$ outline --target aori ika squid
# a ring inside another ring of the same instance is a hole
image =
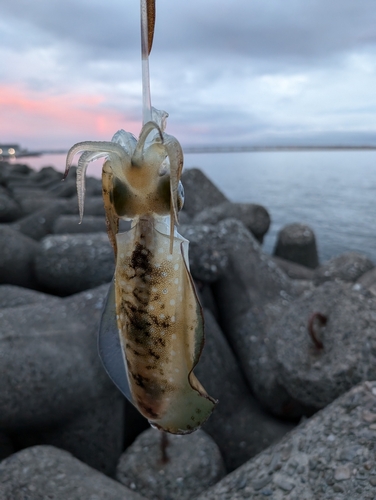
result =
[[[188,252],[188,241],[176,232],[175,224],[178,220],[178,211],[182,208],[184,195],[180,179],[183,166],[183,152],[177,139],[165,133],[165,124],[168,113],[151,108],[148,80],[148,58],[151,48],[154,26],[154,3],[141,0],[143,55],[144,122],[138,140],[130,133],[120,129],[109,142],[84,142],[74,145],[68,153],[66,176],[75,154],[80,153],[77,171],[77,186],[80,216],[83,217],[86,169],[89,163],[101,157],[106,157],[102,172],[102,189],[108,234],[115,254],[115,272],[102,317],[99,334],[99,353],[107,373],[122,392],[149,421],[154,427],[176,434],[190,433],[200,427],[213,411],[216,401],[210,397],[192,372],[198,362],[204,343],[204,324],[202,311],[189,269]],[[131,229],[124,233],[118,233],[119,219],[133,220]]]

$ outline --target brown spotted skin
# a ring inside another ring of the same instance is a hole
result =
[[[215,406],[215,401],[209,397],[192,372],[200,354],[203,342],[203,323],[201,311],[182,253],[181,239],[174,238],[173,253],[169,254],[170,241],[168,236],[160,233],[154,228],[153,218],[141,219],[131,231],[117,235],[118,252],[115,279],[117,321],[127,366],[129,382],[134,403],[142,414],[154,425],[169,432],[182,434],[192,432],[206,420]]]

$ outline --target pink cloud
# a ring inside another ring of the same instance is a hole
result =
[[[100,95],[65,94],[57,95],[50,95],[40,92],[27,90],[4,85],[0,85],[0,132],[1,142],[17,142],[30,148],[59,148],[70,147],[73,143],[85,140],[110,140],[111,136],[120,128],[138,133],[141,123],[132,121],[121,113],[105,107],[105,98]]]

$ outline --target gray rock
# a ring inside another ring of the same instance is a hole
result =
[[[48,236],[41,241],[40,252],[36,255],[34,263],[36,276],[40,285],[58,295],[67,295],[92,288],[101,284],[110,282],[114,272],[114,255],[106,233],[89,233],[85,234]]]
[[[20,203],[23,198],[37,198],[37,197],[54,199],[55,197],[54,193],[49,193],[45,190],[37,187],[32,186],[30,187],[13,187],[12,190],[13,197],[16,201]]]
[[[322,408],[361,381],[376,379],[376,342],[375,337],[376,323],[375,300],[366,298],[362,293],[343,283],[328,282],[297,299],[273,325],[269,334],[270,344],[274,346],[279,380],[281,384],[291,396],[303,405],[317,410]],[[313,319],[313,314],[318,313],[324,315],[326,323]],[[311,322],[316,339],[316,344],[309,332]]]
[[[51,445],[70,452],[81,461],[107,475],[114,477],[117,463],[123,450],[124,428],[124,397],[112,387],[108,394],[104,394],[98,399],[93,407],[84,410],[65,422],[52,426],[45,426],[18,430],[12,433],[12,440],[18,449],[39,445]]]
[[[313,230],[306,225],[296,223],[290,224],[281,229],[278,235],[276,246],[274,250],[274,255],[307,267],[313,269],[317,267],[319,263],[315,237]]]
[[[4,500],[39,500],[44,499],[67,500],[142,500],[141,496],[122,485],[74,458],[68,452],[49,446],[35,446],[18,452],[0,463],[0,497]]]
[[[53,234],[70,234],[85,233],[106,232],[106,222],[104,216],[93,216],[85,215],[81,223],[79,221],[79,216],[75,215],[62,215],[57,218],[54,223],[53,228]]]
[[[20,306],[43,302],[50,301],[51,303],[56,302],[58,303],[60,299],[56,297],[46,294],[25,288],[17,286],[11,285],[0,285],[0,308],[7,308]]]
[[[29,175],[29,179],[35,183],[42,185],[47,182],[57,182],[61,181],[62,177],[61,172],[58,172],[54,167],[50,166],[45,166],[38,171],[34,171]]]
[[[248,203],[234,203],[227,201],[216,206],[205,209],[194,217],[194,223],[201,224],[215,224],[224,219],[229,218],[239,219],[252,233],[259,242],[262,243],[264,236],[268,230],[270,225],[270,216],[266,209],[260,205]]]
[[[113,386],[103,369],[97,354],[96,334],[107,286],[75,297],[69,301],[54,302],[52,307],[50,301],[14,308],[2,309],[0,319],[0,346],[2,374],[2,382],[0,386],[0,428],[10,431],[35,426],[52,426],[68,420],[87,409],[92,408],[103,395],[112,391]]]
[[[32,197],[27,196],[21,198],[18,202],[21,207],[22,211],[22,215],[25,217],[43,208],[50,207],[52,202],[52,198],[44,196]],[[78,213],[78,208],[76,204],[72,203],[72,211],[76,206],[76,213]]]
[[[347,252],[331,259],[316,269],[314,278],[315,284],[320,284],[326,281],[337,279],[347,282],[355,282],[365,273],[375,267],[375,265],[369,258],[362,254],[355,252]]]
[[[267,346],[268,340],[266,334],[273,323],[288,305],[292,301],[304,291],[304,287],[296,287],[296,283],[290,279],[276,266],[271,257],[263,253],[260,246],[252,235],[241,222],[233,219],[228,219],[217,225],[219,239],[228,255],[229,263],[221,277],[211,286],[218,306],[219,322],[233,349],[248,383],[264,403],[270,400],[269,395],[272,395],[273,406],[277,408],[275,412],[280,415],[280,409],[285,408],[286,394],[279,390],[275,392],[275,377]],[[283,415],[295,417],[301,415],[301,411],[294,408]],[[259,371],[266,376],[268,380],[262,380],[262,389],[261,393],[257,390],[260,383]],[[271,390],[265,392],[265,386],[270,386]],[[288,397],[287,402],[292,398]]]
[[[303,280],[314,280],[315,271],[307,267],[287,260],[279,257],[273,256],[273,260],[277,265],[280,268],[286,273],[286,275],[292,279]]]
[[[107,230],[105,216],[103,214],[99,216],[95,216],[85,215],[81,223],[80,223],[78,215],[63,215],[58,217],[55,222],[53,228],[53,234],[70,234],[85,233],[106,232]],[[128,231],[131,227],[131,222],[129,221],[119,220],[119,232]]]
[[[374,268],[366,272],[360,276],[356,282],[356,284],[368,290],[374,295],[376,295],[376,267],[374,267]]]
[[[217,280],[221,275],[228,264],[228,258],[227,253],[218,242],[221,237],[218,233],[218,226],[210,225],[197,225],[183,225],[179,226],[179,233],[190,241],[189,254],[190,269],[193,277],[197,280],[209,283]]]
[[[185,200],[183,210],[185,212],[191,217],[193,217],[207,207],[212,207],[228,200],[225,196],[206,176],[202,171],[196,168],[185,169],[181,178],[185,192]]]
[[[277,500],[319,500],[351,499],[368,500],[374,498],[376,468],[375,470],[376,416],[376,382],[364,382],[347,393],[283,438],[281,442],[269,448],[248,462],[201,495],[197,500],[239,500],[244,498],[255,500],[270,498]]]
[[[22,212],[21,208],[17,202],[7,194],[4,192],[0,192],[0,223],[7,222],[11,222],[17,219],[21,216]]]
[[[5,225],[0,225],[0,241],[2,242],[0,246],[0,283],[11,284],[26,287],[35,287],[36,282],[33,269],[33,261],[35,256],[39,250],[39,244],[32,239]]]
[[[38,241],[52,233],[55,221],[61,214],[74,213],[76,209],[72,205],[69,201],[63,200],[51,200],[50,204],[24,217],[11,225],[12,228],[24,234],[25,235]]]
[[[3,309],[0,314],[0,352],[2,372],[2,382],[0,386],[0,427],[10,434],[17,449],[38,444],[52,444],[68,450],[83,461],[107,474],[114,474],[116,464],[123,448],[124,412],[124,399],[109,379],[98,358],[96,334],[108,286],[104,286],[62,300],[58,299],[28,306]]]
[[[86,215],[99,216],[105,217],[105,214],[103,200],[102,196],[85,196],[84,215],[85,219]],[[76,199],[76,205],[78,208],[78,203]]]
[[[207,488],[213,485],[225,475],[223,462],[218,448],[209,436],[199,430],[192,434],[184,436],[178,436],[163,434],[159,431],[154,429],[149,429],[141,434],[131,446],[123,453],[118,465],[116,477],[123,484],[133,489],[151,500],[164,500],[168,498],[172,500],[190,500]],[[167,461],[164,461],[161,447],[162,438],[167,439]]]
[[[210,312],[205,309],[205,345],[200,361],[195,369],[195,373],[210,395],[219,401],[213,413],[205,424],[203,428],[214,440],[219,447],[225,462],[227,471],[232,471],[273,443],[277,442],[287,432],[293,428],[293,424],[281,421],[265,412],[251,394],[239,369],[237,361],[232,351]]]

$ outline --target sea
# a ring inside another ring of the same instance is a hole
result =
[[[376,263],[376,151],[289,151],[186,154],[185,159],[185,168],[199,167],[214,182],[231,201],[255,203],[265,206],[271,217],[271,226],[264,240],[263,249],[272,255],[279,230],[287,224],[298,222],[307,224],[314,230],[321,262],[347,251],[358,251],[364,253]],[[25,159],[25,163],[37,169],[50,165],[64,172],[65,155],[48,155],[39,157]],[[89,165],[88,174],[100,178],[101,170],[101,161]]]

